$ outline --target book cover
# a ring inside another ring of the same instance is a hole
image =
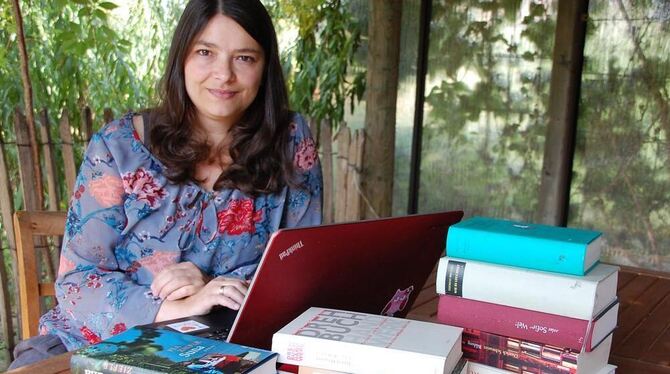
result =
[[[257,374],[276,373],[276,353],[239,345],[180,333],[164,329],[158,329],[139,325],[100,343],[80,349],[74,353],[71,359],[71,373],[184,373],[233,374],[252,373]]]
[[[444,257],[439,260],[436,282],[437,294],[446,294],[481,301],[585,320],[591,320],[616,300],[618,273],[618,267],[602,263],[598,264],[584,276],[578,276],[533,270],[468,260]]]
[[[482,217],[473,217],[451,226],[448,231],[446,248],[448,257],[460,258],[567,274],[583,275],[599,261],[604,241],[600,232],[588,230],[519,222]]]
[[[439,324],[361,313],[312,307],[274,334],[271,349],[279,354],[279,362],[291,364],[352,373],[383,373],[387,374],[416,373],[450,373],[461,356],[461,328]]]
[[[442,323],[465,328],[470,328],[516,338],[534,341],[541,343],[570,348],[579,351],[585,350],[589,352],[607,337],[616,328],[619,305],[618,301],[613,302],[592,320],[584,320],[474,300],[448,295],[439,295],[437,320]]]
[[[554,374],[598,373],[606,367],[612,341],[612,335],[608,336],[593,352],[581,352],[565,348],[484,332],[472,329],[465,329],[463,333],[463,356],[470,361],[517,373],[541,373]]]

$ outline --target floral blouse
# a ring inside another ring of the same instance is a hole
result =
[[[133,326],[153,322],[162,301],[151,293],[150,286],[154,278],[166,265],[189,260],[210,276],[224,275],[248,280],[253,276],[271,234],[280,228],[316,225],[321,223],[322,177],[315,145],[305,120],[296,114],[291,124],[291,147],[299,188],[285,187],[279,193],[260,195],[254,199],[235,189],[207,191],[194,182],[173,185],[163,174],[164,167],[141,142],[132,124],[133,113],[129,113],[121,119],[108,124],[92,137],[82,163],[70,203],[56,286],[58,305],[40,319],[40,334],[57,334],[69,350],[100,341]]]

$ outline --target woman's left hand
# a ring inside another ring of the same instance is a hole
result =
[[[197,266],[190,262],[180,262],[182,263],[172,264],[161,270],[152,283],[151,288],[153,295],[159,297],[164,300],[178,300],[193,295],[203,288],[210,278],[205,275]]]

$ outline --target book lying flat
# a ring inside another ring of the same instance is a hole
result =
[[[451,295],[486,302],[585,320],[591,320],[617,299],[616,295],[618,275],[618,267],[611,265],[600,263],[584,276],[579,276],[539,271],[448,257],[443,257],[439,260],[436,284],[437,293]]]
[[[600,232],[588,230],[519,222],[483,217],[473,217],[451,226],[448,231],[446,248],[448,257],[460,258],[567,274],[583,275],[599,261],[604,241]]]
[[[461,328],[432,323],[361,313],[312,307],[274,334],[271,349],[279,354],[278,362],[301,366],[305,366],[349,373],[384,374],[426,373],[435,374],[450,373],[461,356]]]
[[[276,353],[226,342],[174,332],[167,329],[159,329],[143,326],[138,326],[98,343],[76,351],[71,358],[71,372],[84,374],[107,373],[204,373],[212,374],[221,373],[239,373],[272,374],[276,373]]]
[[[593,352],[580,352],[564,348],[493,334],[472,329],[465,329],[463,333],[463,356],[470,361],[517,373],[546,373],[567,374],[598,373],[606,367],[612,342],[612,335],[608,336]]]
[[[448,295],[439,295],[437,320],[442,323],[450,325],[490,332],[496,334],[564,347],[579,351],[583,350],[590,352],[608,336],[617,326],[619,304],[616,300],[592,320],[584,320],[567,317],[485,302]]]

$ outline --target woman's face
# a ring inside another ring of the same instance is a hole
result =
[[[212,18],[204,29],[194,40],[186,57],[184,70],[186,90],[195,107],[199,124],[207,128],[215,124],[230,127],[238,121],[256,97],[261,83],[265,61],[262,48],[242,27],[229,17],[219,14]]]

